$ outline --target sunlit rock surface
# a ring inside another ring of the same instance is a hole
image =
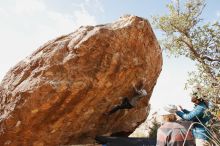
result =
[[[162,59],[161,50],[159,45],[150,25],[147,20],[134,16],[124,16],[115,22],[103,25],[81,27],[74,32],[50,41],[42,46],[31,55],[20,62],[7,73],[0,85],[0,145],[21,146],[54,146],[72,144],[80,144],[93,143],[95,135],[109,135],[122,132],[130,133],[142,122],[146,119],[148,102],[161,70],[162,64]],[[105,115],[115,105],[120,104],[123,97],[132,97],[135,93],[132,85],[141,86],[142,83],[148,95],[140,100],[134,108],[130,109],[121,110],[109,115]]]

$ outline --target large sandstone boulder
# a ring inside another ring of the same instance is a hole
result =
[[[126,16],[113,23],[104,25],[91,26],[81,27],[74,32],[50,41],[42,46],[31,55],[20,62],[7,73],[0,85],[0,145],[21,146],[54,146],[72,144],[79,144],[92,143],[96,135],[108,135],[122,133],[130,133],[142,122],[146,119],[148,103],[157,79],[160,73],[162,64],[162,59],[161,50],[156,38],[148,21],[144,19],[134,16]],[[132,97],[135,93],[132,85],[140,86],[141,83],[149,95],[139,100],[135,107],[131,109],[120,110],[110,115],[105,114],[115,105],[121,103],[122,97]]]

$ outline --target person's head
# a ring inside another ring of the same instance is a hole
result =
[[[200,99],[197,92],[194,92],[191,97],[191,102],[192,102],[196,105],[197,105],[201,102],[204,101],[201,97]]]
[[[174,122],[178,119],[177,118],[175,114],[176,110],[177,112],[177,107],[174,105],[168,105],[164,106],[164,107],[160,109],[158,115],[159,113],[160,117],[162,123],[167,122]]]
[[[165,122],[175,122],[177,119],[175,114],[168,114],[166,115],[162,115],[162,120]]]

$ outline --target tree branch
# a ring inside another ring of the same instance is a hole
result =
[[[181,41],[186,44],[189,49],[189,50],[193,55],[196,59],[198,61],[201,63],[204,69],[205,71],[206,69],[206,71],[211,77],[213,81],[217,82],[218,81],[214,76],[212,73],[210,68],[201,57],[200,54],[198,54],[196,50],[194,48],[192,44],[192,43],[191,39],[189,38],[188,38],[190,41],[189,42],[183,39],[178,40]]]
[[[182,30],[176,26],[171,22],[170,21],[170,25],[179,32],[183,34],[188,37],[188,33]]]
[[[200,58],[204,60],[205,59],[212,62],[215,61],[220,62],[220,59],[215,58],[211,58],[207,56],[204,56]]]

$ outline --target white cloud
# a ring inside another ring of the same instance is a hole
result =
[[[6,9],[0,8],[0,15],[1,17],[5,17],[9,16],[7,12],[4,10]]]
[[[7,1],[1,2],[0,15],[0,38],[1,42],[0,55],[0,64],[1,68],[0,75],[0,80],[2,79],[4,74],[8,71],[10,67],[14,66],[16,63],[30,54],[41,45],[49,40],[64,34],[67,34],[74,31],[78,27],[82,25],[95,25],[96,21],[95,16],[91,15],[86,7],[87,3],[85,1],[79,4],[81,6],[74,9],[68,10],[68,13],[65,13],[53,10],[53,5],[46,5],[45,1],[41,0],[14,0],[12,1]]]
[[[102,8],[101,0],[84,0],[86,1],[86,5],[91,6],[91,4],[93,3],[94,4],[95,2],[95,5],[92,5],[93,7],[93,9],[97,10],[103,13],[104,11],[103,6]]]
[[[220,11],[217,11],[216,15],[218,16],[216,17],[220,17]]]
[[[15,0],[15,9],[14,9],[17,14],[22,15],[31,15],[29,14],[33,15],[39,12],[47,10],[46,9],[46,7],[44,3],[40,0]]]
[[[78,25],[83,24],[87,24],[85,23],[89,21],[90,23],[90,24],[94,25],[96,23],[95,18],[94,16],[90,16],[89,12],[87,11],[86,10],[85,6],[83,5],[82,4],[80,10],[74,12],[74,16],[76,17],[76,24]]]
[[[72,4],[73,6],[78,8],[82,10],[85,9],[90,9],[94,12],[93,13],[101,14],[99,13],[104,13],[104,9],[101,3],[101,0],[82,0],[82,1],[81,3],[73,2]]]

